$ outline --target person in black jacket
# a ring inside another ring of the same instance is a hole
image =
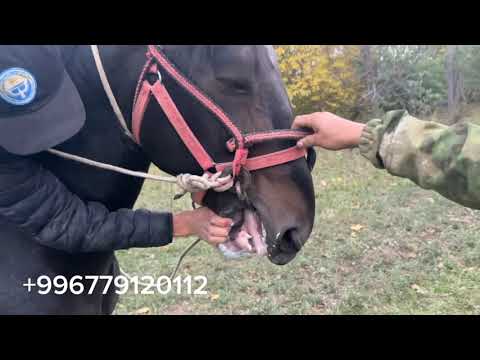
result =
[[[195,235],[214,245],[224,242],[228,236],[232,220],[216,216],[212,211],[205,207],[173,215],[169,213],[157,213],[141,209],[137,210],[123,209],[111,212],[103,204],[96,202],[86,202],[70,191],[55,175],[45,168],[31,156],[60,144],[73,136],[83,127],[85,120],[85,111],[79,95],[63,65],[58,49],[53,46],[2,46],[0,53],[0,242],[11,244],[8,251],[3,250],[0,259],[2,267],[0,297],[0,302],[10,301],[15,302],[15,292],[11,292],[4,284],[13,278],[21,279],[28,271],[20,275],[8,266],[28,260],[28,243],[20,238],[29,238],[37,244],[71,254],[103,252],[140,247],[150,247],[167,245],[176,237]],[[31,252],[42,250],[32,247]],[[26,268],[30,265],[25,263],[20,265]]]

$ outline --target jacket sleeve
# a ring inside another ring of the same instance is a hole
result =
[[[480,209],[480,126],[468,123],[461,123],[451,126],[446,126],[435,122],[423,121],[411,116],[405,111],[393,111],[386,114],[383,119],[374,119],[367,123],[362,135],[360,145],[360,153],[372,162],[376,167],[386,169],[390,174],[410,179],[422,188],[436,191],[445,197],[462,205],[476,209]]]
[[[136,247],[151,247],[168,245],[172,240],[172,215],[168,213],[155,213],[143,210],[122,209],[112,212],[99,202],[85,202],[71,192],[51,173],[34,160],[10,154],[0,147],[0,216],[31,234],[37,242],[45,246],[72,253],[111,251]]]

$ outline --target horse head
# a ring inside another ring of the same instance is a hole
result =
[[[251,133],[280,129],[289,129],[293,120],[292,108],[282,79],[273,47],[260,45],[230,45],[220,46],[194,45],[190,46],[163,45],[162,52],[175,68],[191,83],[222,109],[242,133]],[[240,238],[246,233],[253,235],[252,246],[261,253],[267,253],[270,260],[276,264],[285,264],[291,261],[306,242],[312,230],[315,210],[314,190],[309,165],[304,156],[295,160],[250,172],[242,171],[238,177],[241,181],[242,195],[235,191],[222,192],[208,191],[202,202],[219,215],[233,218],[235,223],[231,233],[231,240],[224,245],[233,252],[240,250]],[[183,173],[202,174],[203,170],[170,123],[161,107],[154,101],[150,101],[142,116],[141,127],[137,129],[138,141],[146,154],[160,169],[173,175]],[[206,107],[170,74],[160,69],[159,75],[163,84],[194,135],[216,163],[231,162],[233,155],[226,145],[232,137],[231,131],[213,116],[211,110]],[[257,144],[249,149],[249,156],[254,157],[278,151],[295,144],[291,139],[277,139]],[[131,57],[125,56],[125,62],[119,66],[110,68],[108,72],[118,75],[111,82],[120,82],[122,77],[139,76],[121,71],[128,68],[129,62],[138,63],[138,51]],[[132,100],[134,94],[132,89],[126,96]],[[155,73],[148,75],[155,77]]]

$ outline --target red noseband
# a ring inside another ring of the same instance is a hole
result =
[[[273,130],[249,134],[243,134],[240,130],[223,110],[176,69],[159,49],[153,45],[149,45],[147,56],[147,61],[141,74],[137,87],[134,102],[132,120],[132,132],[136,142],[140,145],[140,132],[145,112],[153,96],[164,112],[169,121],[192,155],[205,172],[213,168],[220,171],[228,167],[232,167],[233,176],[237,176],[243,168],[251,171],[274,166],[305,157],[306,151],[293,146],[286,149],[250,158],[248,156],[248,147],[261,142],[286,139],[297,140],[302,138],[309,133],[296,130]],[[227,143],[228,149],[234,153],[233,161],[226,163],[217,163],[212,159],[190,128],[175,104],[161,80],[160,69],[166,72],[181,86],[205,107],[229,130],[233,137]],[[152,86],[146,78],[147,74],[158,74],[158,78]]]

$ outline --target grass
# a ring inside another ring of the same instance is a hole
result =
[[[202,243],[188,255],[180,271],[180,275],[203,275],[208,278],[207,295],[170,294],[166,295],[136,295],[130,292],[121,297],[116,313],[121,314],[480,314],[480,249],[478,212],[462,207],[432,192],[422,190],[407,180],[393,177],[374,168],[355,151],[335,152],[319,151],[317,164],[314,174],[317,207],[315,227],[310,239],[295,260],[283,267],[273,265],[265,259],[250,259],[242,261],[227,262],[211,247]],[[132,274],[158,276],[169,274],[182,251],[193,239],[178,239],[170,246],[154,249],[135,249],[118,252],[119,261],[124,270]],[[176,211],[189,208],[188,199],[173,201],[174,188],[166,185],[148,182],[145,186],[136,206],[157,210]]]

